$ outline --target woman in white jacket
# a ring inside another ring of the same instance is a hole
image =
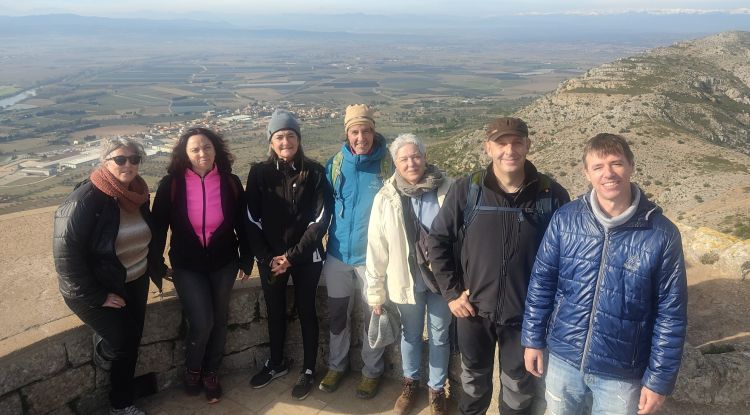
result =
[[[397,171],[386,182],[375,197],[369,223],[366,261],[367,299],[376,314],[380,314],[380,308],[388,299],[396,305],[401,316],[402,330],[401,350],[404,378],[402,392],[395,404],[394,411],[398,414],[405,414],[413,407],[419,379],[426,309],[429,338],[429,368],[430,408],[432,414],[446,414],[446,405],[444,387],[447,375],[450,350],[449,339],[449,328],[451,321],[451,313],[434,280],[426,253],[426,236],[452,181],[433,165],[427,164],[425,147],[421,139],[412,134],[401,134],[389,146]]]

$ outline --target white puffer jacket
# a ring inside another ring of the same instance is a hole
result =
[[[367,242],[366,261],[366,294],[369,306],[382,305],[389,297],[392,302],[402,304],[415,304],[413,285],[413,278],[410,274],[408,259],[410,250],[414,249],[407,236],[400,196],[396,188],[395,173],[385,183],[375,196],[369,222]],[[445,196],[454,180],[444,175],[445,180],[437,190],[438,205],[442,206]]]

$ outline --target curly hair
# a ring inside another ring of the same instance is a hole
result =
[[[169,174],[176,175],[184,174],[185,170],[191,167],[191,163],[188,157],[186,148],[189,138],[196,135],[203,135],[210,140],[215,150],[215,163],[219,172],[226,173],[231,173],[234,157],[230,152],[221,134],[205,127],[191,127],[181,134],[173,150],[171,160],[167,170]]]

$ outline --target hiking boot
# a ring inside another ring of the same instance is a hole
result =
[[[404,376],[402,384],[402,391],[394,406],[394,414],[399,415],[405,415],[411,410],[415,403],[417,390],[417,381]]]
[[[262,369],[250,379],[250,384],[254,389],[262,388],[268,385],[271,381],[288,373],[288,367],[285,361],[276,366],[272,366],[268,359]]]
[[[206,397],[209,404],[218,403],[222,395],[222,390],[217,373],[214,371],[210,371],[208,372],[204,372],[202,376],[202,383],[205,390]]]
[[[135,406],[131,405],[120,409],[110,408],[109,413],[111,415],[146,415],[146,413]]]
[[[319,389],[322,391],[331,393],[337,390],[345,374],[345,371],[340,371],[329,369],[319,385]]]
[[[370,399],[377,395],[381,378],[381,377],[372,378],[362,375],[361,379],[356,389],[356,397],[363,399]]]
[[[445,391],[444,389],[434,390],[430,388],[429,391],[429,397],[430,415],[447,415],[447,401]]]
[[[93,360],[94,364],[103,370],[110,371],[112,365],[112,361],[107,359],[101,354],[100,347],[103,338],[96,333],[94,333],[92,337],[93,343]]]
[[[296,383],[293,388],[291,393],[292,397],[298,400],[302,400],[306,398],[309,394],[312,388],[314,381],[314,375],[312,369],[305,369],[300,375]]]
[[[184,376],[184,384],[185,390],[188,395],[193,396],[198,395],[201,391],[202,386],[201,381],[201,370],[193,371],[186,368]]]

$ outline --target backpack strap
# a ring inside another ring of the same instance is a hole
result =
[[[380,175],[383,182],[389,178],[390,178],[393,173],[393,162],[388,151],[385,156],[381,158],[380,163]]]
[[[341,165],[343,161],[343,154],[340,149],[334,156],[332,160],[331,175],[331,179],[332,185],[334,192],[337,192],[337,185],[341,170]]]
[[[549,223],[554,212],[551,188],[552,186],[552,179],[546,175],[538,172],[538,179],[539,183],[535,206],[536,213],[541,216],[545,226]]]
[[[467,202],[464,208],[464,221],[463,226],[464,230],[467,229],[470,224],[473,220],[477,213],[477,207],[481,198],[482,186],[486,172],[482,170],[474,172],[469,175],[469,186],[467,196]]]

